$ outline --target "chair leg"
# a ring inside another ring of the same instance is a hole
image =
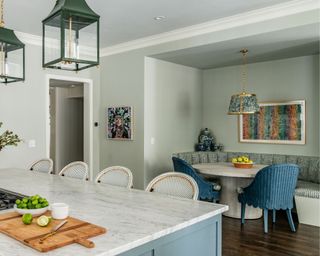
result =
[[[245,222],[245,214],[246,204],[245,203],[241,203],[241,224],[244,224]]]
[[[264,209],[264,214],[263,212],[264,216],[264,233],[268,233],[268,209]]]
[[[273,223],[276,223],[276,211],[277,210],[273,209]]]
[[[291,209],[287,209],[286,211],[289,224],[292,232],[296,232],[295,226],[293,221],[292,216]]]

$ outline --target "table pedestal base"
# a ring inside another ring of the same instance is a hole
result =
[[[241,218],[241,205],[238,201],[238,195],[237,188],[242,187],[246,187],[253,181],[249,178],[227,177],[220,177],[220,182],[222,187],[220,197],[220,202],[218,203],[224,204],[229,206],[229,210],[223,213],[224,216],[235,218]],[[262,211],[261,209],[246,205],[245,219],[257,219],[262,217]]]

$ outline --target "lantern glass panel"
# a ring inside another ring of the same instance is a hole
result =
[[[65,59],[76,60],[76,61],[80,60],[79,63],[82,61],[91,62],[98,62],[97,46],[98,48],[97,37],[98,22],[91,23],[92,20],[82,18],[80,17],[72,16],[64,20],[64,35],[65,39],[64,46],[65,46],[64,57]]]
[[[80,51],[80,59],[88,60],[89,61],[98,62],[98,50],[97,52],[98,46],[98,36],[97,38],[98,32],[97,34],[98,28],[98,22],[95,22],[80,30],[79,35],[79,46],[81,50]]]
[[[61,58],[61,34],[60,25],[61,15],[58,15],[51,19],[51,20],[44,24],[44,61],[45,63],[49,63],[56,60]]]
[[[0,82],[3,83],[7,83],[24,79],[24,70],[23,66],[24,62],[24,48],[20,48],[14,45],[12,45],[5,43],[0,43]]]
[[[7,54],[8,58],[7,65],[8,70],[7,71],[7,75],[10,77],[23,78],[23,58],[24,54],[23,52],[23,48],[21,48],[16,50],[8,52]]]

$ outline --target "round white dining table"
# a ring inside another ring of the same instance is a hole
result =
[[[253,165],[253,167],[249,169],[235,168],[232,163],[219,162],[217,163],[208,163],[198,164],[192,165],[195,170],[199,173],[207,177],[218,178],[221,186],[220,199],[219,203],[229,205],[229,210],[222,215],[235,218],[241,218],[241,205],[238,201],[238,188],[243,188],[247,186],[251,183],[257,172],[267,165]],[[245,213],[245,219],[257,219],[262,217],[262,211],[260,208],[256,208],[247,205]]]

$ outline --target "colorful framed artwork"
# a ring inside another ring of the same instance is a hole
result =
[[[133,108],[130,106],[119,106],[117,107],[108,107],[107,110],[107,138],[109,139],[120,140],[133,140]]]
[[[298,100],[294,101],[273,103],[260,103],[260,112],[253,114],[239,116],[239,134],[240,142],[259,143],[286,144],[305,144],[306,141],[305,136],[305,100]]]

